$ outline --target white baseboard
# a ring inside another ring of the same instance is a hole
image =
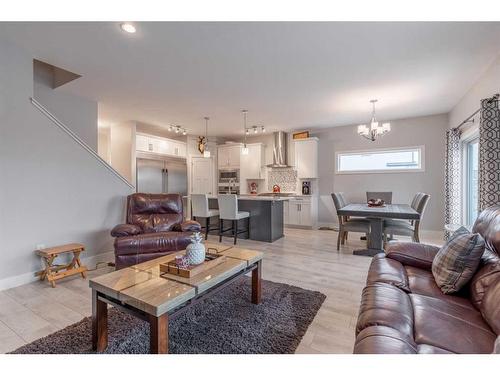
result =
[[[2,279],[0,279],[0,291],[12,288],[34,282],[39,280],[38,276],[35,276],[35,272],[40,271],[38,270]],[[107,252],[86,257],[82,256],[82,263],[86,265],[89,268],[94,268],[98,262],[105,262],[114,261],[114,251]]]

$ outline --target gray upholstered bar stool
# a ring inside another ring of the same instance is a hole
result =
[[[218,225],[214,225],[210,226],[210,218],[219,216],[219,210],[209,209],[208,198],[206,194],[191,194],[191,198],[192,216],[194,221],[200,218],[204,218],[205,226],[201,228],[205,230],[205,239],[208,239],[208,234],[210,230],[218,229]]]
[[[238,200],[236,194],[222,194],[218,196],[218,203],[220,215],[219,216],[219,242],[223,241],[222,240],[222,234],[228,231],[232,231],[234,238],[234,244],[238,243],[237,242],[237,235],[243,233],[247,232],[249,238],[250,234],[250,213],[245,211],[238,211]],[[238,232],[238,221],[247,217],[247,228]],[[232,224],[231,228],[223,229],[223,220],[230,220]]]

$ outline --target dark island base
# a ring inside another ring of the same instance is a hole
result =
[[[284,236],[283,229],[284,225],[283,216],[283,201],[273,200],[240,199],[238,202],[239,211],[246,211],[250,213],[250,235],[249,239],[257,241],[269,242],[273,242]],[[218,209],[218,203],[216,198],[209,198],[209,209]],[[239,229],[246,228],[247,223],[247,219],[242,219],[239,223]],[[243,233],[236,236],[239,238],[248,239],[248,233]],[[210,219],[211,226],[217,224],[218,217]],[[231,227],[231,221],[224,221],[224,229]],[[232,231],[226,231],[222,236],[232,237]],[[214,230],[210,234],[218,234],[218,231]],[[202,223],[203,227],[206,224]]]

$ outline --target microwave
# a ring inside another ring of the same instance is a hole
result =
[[[239,170],[219,170],[219,183],[232,182],[239,182]]]

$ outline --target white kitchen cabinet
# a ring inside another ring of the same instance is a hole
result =
[[[236,169],[240,167],[241,148],[238,144],[238,146],[229,147],[229,166],[230,168],[234,168]]]
[[[143,152],[158,154],[177,157],[186,158],[187,152],[187,147],[185,142],[144,134],[136,133],[136,151]]]
[[[287,225],[309,227],[316,228],[316,207],[317,201],[315,197],[295,197],[286,202],[284,202],[288,204],[285,213],[285,205],[284,208],[284,223]]]
[[[147,136],[139,134],[137,134],[136,137],[136,149],[137,151],[148,152],[153,152],[153,144]]]
[[[221,168],[227,168],[229,163],[229,155],[228,148],[226,147],[219,147],[218,149],[218,153],[217,157],[218,161],[218,167]]]
[[[299,225],[306,226],[312,226],[312,222],[311,203],[309,202],[305,203],[300,203],[299,210]]]
[[[300,203],[296,201],[289,201],[288,220],[288,224],[291,225],[300,225]]]
[[[300,179],[313,179],[318,178],[318,139],[313,137],[305,139],[297,140],[294,141],[294,152],[295,168],[297,171],[297,177]]]
[[[186,157],[187,150],[186,149],[186,144],[182,142],[174,141],[170,141],[169,149],[169,153],[173,156],[182,157]]]
[[[289,223],[289,201],[284,201],[283,204],[283,217],[284,225],[288,225]]]
[[[167,155],[170,154],[171,150],[170,143],[168,140],[164,139],[157,139],[156,143],[157,145],[157,151],[154,152],[156,152]],[[153,142],[153,149],[155,148]]]
[[[246,155],[241,155],[240,176],[242,180],[249,180],[264,179],[264,170],[263,172],[265,154],[264,153],[264,145],[260,143],[254,144],[248,144],[249,153]]]
[[[219,169],[240,169],[240,163],[241,147],[238,143],[237,145],[223,145],[218,147],[218,165]]]

